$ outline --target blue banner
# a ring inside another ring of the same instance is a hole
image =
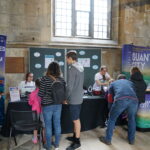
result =
[[[131,45],[124,45],[122,51],[122,72],[128,76],[129,76],[131,67],[135,66],[139,68],[142,72],[145,80],[147,83],[150,83],[150,47],[143,47]]]
[[[145,99],[145,103],[140,104],[139,107],[136,118],[136,124],[138,128],[145,129],[150,129],[150,94],[146,94]]]
[[[6,36],[4,35],[0,35],[0,124],[2,124],[4,119],[4,91],[5,85],[4,87],[5,79],[5,58],[6,42]]]

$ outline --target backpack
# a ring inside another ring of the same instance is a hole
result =
[[[62,102],[66,99],[65,94],[66,89],[65,88],[65,84],[61,81],[58,79],[57,79],[52,76],[50,77],[54,80],[53,81],[51,88],[51,95],[54,102],[54,104],[62,104]]]

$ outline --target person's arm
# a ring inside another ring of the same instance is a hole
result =
[[[66,95],[67,93],[66,97],[68,101],[70,97],[72,92],[73,92],[73,88],[75,81],[76,77],[76,73],[74,69],[72,67],[70,70],[69,68],[68,74],[67,87],[67,91]]]
[[[97,80],[95,81],[97,85],[101,86],[104,85],[108,85],[110,83],[108,82],[104,82],[104,83],[99,80]]]
[[[39,97],[43,98],[46,90],[46,86],[45,81],[44,79],[41,79],[40,84],[40,86],[38,94]]]

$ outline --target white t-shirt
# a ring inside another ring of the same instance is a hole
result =
[[[100,72],[98,72],[97,74],[96,72],[95,78],[95,82],[93,86],[93,90],[96,91],[101,91],[101,86],[99,85],[97,85],[96,81],[99,80],[100,82],[104,82],[103,79],[103,74],[102,76]],[[110,75],[106,72],[105,76],[106,80],[109,80],[110,79]]]
[[[36,86],[35,88],[35,82],[33,81],[29,82],[23,81],[22,80],[18,87],[21,92],[21,95],[25,95],[26,92],[33,92],[31,91],[35,90]]]

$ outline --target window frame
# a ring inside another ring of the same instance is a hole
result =
[[[111,21],[108,27],[109,28],[108,32],[109,31],[110,38],[107,39],[93,38],[94,36],[94,18],[92,22],[90,22],[90,26],[92,26],[90,32],[89,30],[89,35],[92,35],[92,37],[79,36],[56,36],[55,33],[55,0],[51,0],[52,3],[51,8],[51,12],[52,12],[50,16],[51,16],[51,36],[50,40],[52,44],[59,43],[61,45],[65,45],[69,44],[74,45],[78,44],[79,45],[88,45],[86,44],[93,46],[104,45],[104,47],[111,45],[114,47],[114,46],[118,45],[118,41],[119,25],[119,0],[116,1],[112,0],[108,0],[110,4],[111,1],[111,9],[109,14],[110,16],[108,18],[110,17],[111,18]],[[93,13],[90,13],[90,16],[94,15],[94,9],[92,9]],[[92,0],[91,1],[91,5],[94,5],[94,1]],[[72,33],[75,35],[75,30],[72,30]],[[114,31],[112,34],[112,30],[113,32],[115,28],[117,32],[116,31],[114,35]],[[112,20],[112,19],[115,19],[115,22],[113,21]],[[74,25],[75,27],[75,23],[72,22]],[[114,7],[116,8],[115,10],[113,9]],[[76,5],[74,4],[72,3],[72,5]],[[74,2],[76,1],[74,0],[73,0]],[[75,21],[74,18],[73,20]],[[117,8],[116,6],[117,4]],[[72,10],[73,12],[73,9]],[[113,15],[113,18],[112,17]]]

